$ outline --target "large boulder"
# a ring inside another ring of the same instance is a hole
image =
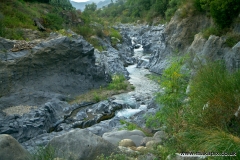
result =
[[[130,139],[137,145],[135,146],[139,146],[140,145],[142,140],[145,136],[145,135],[142,131],[138,130],[129,131],[125,130],[120,130],[122,131],[114,131],[106,133],[104,133],[102,137],[106,140],[110,142],[116,146],[118,146],[119,142],[124,139]]]
[[[90,89],[106,85],[106,77],[104,68],[100,66],[95,65],[94,47],[91,45],[80,36],[74,35],[71,37],[53,35],[52,37],[32,46],[29,48],[13,52],[9,49],[15,41],[9,41],[1,39],[1,41],[4,41],[3,46],[0,47],[4,52],[3,57],[0,56],[0,91],[1,89],[0,98],[0,109],[18,105],[28,105],[33,106],[40,105],[45,103],[53,98],[64,100],[86,92]]]
[[[15,139],[9,135],[5,134],[1,134],[0,137],[0,159],[3,160],[28,160],[30,159],[30,155]]]
[[[56,155],[54,156],[61,158],[79,160],[87,160],[96,159],[96,157],[101,155],[102,154],[103,154],[108,157],[112,153],[118,152],[118,148],[102,138],[84,129],[77,129],[62,135],[54,138],[49,142],[48,146],[50,146],[54,148]]]

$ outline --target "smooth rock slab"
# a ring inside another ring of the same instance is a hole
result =
[[[117,146],[121,140],[126,139],[130,139],[137,145],[135,146],[139,146],[142,140],[145,136],[145,135],[142,131],[138,130],[129,131],[125,130],[120,130],[122,131],[116,131],[105,133],[104,133],[102,137],[106,140]]]
[[[0,137],[0,159],[3,160],[30,160],[30,154],[15,140],[12,136],[5,134],[1,134]]]
[[[106,156],[112,155],[111,154],[111,153],[120,151],[118,149],[118,148],[102,138],[92,133],[85,129],[76,129],[65,134],[54,138],[49,142],[48,146],[50,146],[54,148],[56,154],[55,156],[59,158],[62,158],[70,160],[92,160],[96,159],[96,157],[102,155],[100,154],[104,154]]]

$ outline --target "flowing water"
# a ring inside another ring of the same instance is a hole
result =
[[[143,110],[147,110],[146,102],[148,102],[154,97],[154,93],[158,92],[159,90],[159,85],[155,82],[147,78],[146,75],[151,74],[148,69],[142,68],[137,68],[137,64],[129,66],[128,65],[127,69],[130,74],[129,76],[130,76],[129,82],[135,87],[135,90],[130,92],[117,95],[113,96],[118,100],[122,101],[126,104],[128,104],[129,108],[127,109],[122,110],[117,113],[116,116],[121,117],[129,118],[131,116]],[[135,54],[134,56],[139,60],[148,61],[148,55],[144,55],[142,47],[139,48],[134,50]]]

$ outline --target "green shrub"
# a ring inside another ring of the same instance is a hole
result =
[[[240,12],[240,8],[239,1],[233,0],[225,1],[227,0],[212,0],[210,4],[210,11],[211,15],[218,26],[222,28],[225,28],[230,26],[234,18],[237,17]]]
[[[167,68],[164,71],[162,75],[159,80],[156,80],[160,83],[160,87],[163,88],[161,92],[157,94],[156,99],[156,100],[159,104],[164,106],[156,113],[156,114],[147,118],[147,124],[148,126],[157,127],[164,125],[169,129],[167,132],[176,132],[181,129],[184,125],[183,120],[182,120],[184,100],[187,96],[186,94],[186,90],[188,82],[188,77],[189,75],[187,70],[183,69],[183,65],[186,58],[179,58],[181,59],[176,59],[172,61],[171,65]]]
[[[189,117],[189,123],[193,123],[199,126],[206,127],[204,128],[213,127],[222,128],[220,129],[226,130],[231,123],[232,118],[234,117],[234,113],[237,111],[240,104],[240,73],[238,72],[232,74],[228,72],[222,62],[217,62],[215,63],[209,63],[208,65],[204,66],[198,71],[196,75],[192,81],[190,89],[191,90],[190,95],[191,103],[187,109],[192,112],[188,115]]]
[[[120,40],[121,41],[122,41],[122,37],[120,33],[118,32],[120,31],[118,31],[113,28],[110,29],[110,34],[109,35],[110,37],[114,37]]]
[[[178,143],[183,145],[182,146],[182,150],[179,152],[201,152],[203,153],[210,152],[223,154],[221,153],[234,154],[236,153],[236,156],[212,156],[214,157],[209,156],[209,159],[224,160],[231,160],[240,159],[240,141],[239,137],[237,137],[231,134],[218,129],[195,128],[194,128],[192,128],[178,135]]]
[[[82,26],[79,25],[76,30],[76,34],[77,33],[81,35],[85,38],[92,36],[94,33],[93,34],[93,29],[86,25]]]
[[[127,84],[126,82],[125,84],[125,77],[122,75],[113,75],[112,78],[112,82],[108,85],[108,89],[115,90],[126,90],[128,85]]]
[[[49,28],[53,30],[58,30],[62,29],[63,26],[62,25],[64,21],[63,18],[62,18],[56,13],[48,13],[44,19],[45,19],[45,27]]]
[[[4,16],[0,11],[0,37],[3,37],[5,34],[5,27],[3,23]]]
[[[216,25],[220,27],[221,28],[228,28],[231,24],[233,21],[233,19],[237,17],[240,12],[240,8],[239,1],[233,0],[225,1],[227,0],[196,0],[194,1],[195,5],[195,8],[200,11],[206,10],[204,11],[209,12],[214,21]]]
[[[87,38],[87,41],[93,45],[94,47],[95,48],[99,50],[100,52],[104,50],[105,50],[104,46],[102,46],[98,39],[95,37],[89,37],[91,38]]]
[[[211,36],[210,35],[222,36],[220,35],[222,34],[220,29],[216,27],[211,27],[207,28],[207,29],[203,31],[203,36],[206,40],[207,39]]]
[[[94,92],[94,96],[93,99],[96,103],[97,102],[101,101],[101,99],[100,95],[96,92]]]
[[[42,147],[39,147],[36,153],[32,154],[32,156],[31,160],[54,160],[55,158],[55,152],[54,148],[50,147],[44,147],[46,148]]]
[[[240,41],[240,34],[229,34],[231,35],[227,35],[227,37],[226,42],[225,42],[228,47],[232,47]]]

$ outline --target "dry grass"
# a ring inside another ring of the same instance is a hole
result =
[[[20,105],[18,106],[14,106],[4,109],[3,112],[4,112],[8,115],[19,114],[21,116],[26,113],[28,113],[33,109],[39,108],[36,106],[28,106]]]
[[[115,90],[113,89],[109,90],[109,89],[105,87],[101,87],[98,89],[94,89],[84,94],[82,94],[74,98],[75,99],[68,102],[71,104],[72,104],[84,102],[98,102],[102,100],[106,99],[114,95],[131,91],[133,90],[133,86],[127,81],[123,82],[128,85],[127,86],[125,90],[123,89],[119,90]]]

